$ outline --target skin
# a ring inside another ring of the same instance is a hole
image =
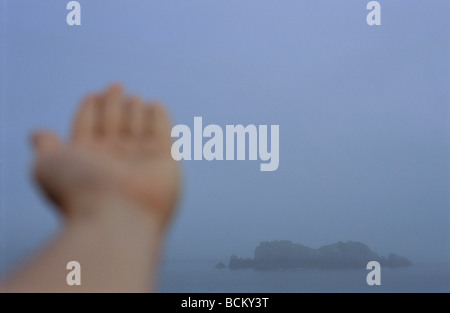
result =
[[[180,174],[178,163],[171,158],[171,126],[166,112],[160,104],[147,104],[137,97],[126,97],[120,85],[112,85],[103,93],[90,95],[84,100],[74,121],[71,139],[65,142],[49,131],[35,132],[32,140],[35,151],[34,175],[38,184],[51,201],[55,203],[64,217],[65,225],[57,238],[23,269],[4,285],[3,290],[11,292],[146,292],[154,290],[155,273],[164,236],[174,212],[179,192]],[[67,263],[73,260],[81,264],[81,286],[67,286]]]

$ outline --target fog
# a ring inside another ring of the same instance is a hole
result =
[[[204,124],[280,125],[279,168],[272,172],[260,172],[260,161],[186,161],[182,163],[184,176],[183,193],[178,212],[167,239],[165,259],[220,259],[226,261],[230,255],[251,256],[259,241],[285,239],[314,247],[346,240],[362,241],[381,256],[392,252],[408,257],[413,262],[431,261],[448,262],[450,254],[449,172],[449,1],[382,1],[382,26],[366,25],[366,1],[105,1],[82,1],[82,26],[69,27],[66,23],[66,2],[54,0],[34,1],[2,1],[3,79],[1,118],[1,266],[6,270],[46,243],[60,228],[60,219],[40,195],[30,177],[32,154],[28,138],[33,129],[45,127],[67,137],[72,116],[81,97],[88,92],[103,88],[112,81],[122,81],[130,92],[166,102],[174,123],[193,126],[193,116],[202,116]]]

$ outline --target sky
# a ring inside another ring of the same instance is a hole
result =
[[[204,0],[178,1],[110,0],[80,1],[82,26],[66,25],[66,1],[54,0],[14,1],[2,0],[2,51],[0,261],[2,272],[17,265],[48,242],[61,228],[60,218],[40,194],[30,176],[33,155],[29,143],[29,133],[38,128],[48,128],[67,138],[72,117],[81,98],[89,92],[102,89],[111,82],[121,81],[130,92],[165,102],[175,124],[193,125],[194,116],[202,116],[204,124],[280,125],[280,166],[275,172],[260,172],[259,161],[183,161],[184,186],[181,203],[167,241],[165,259],[226,259],[232,254],[250,258],[259,241],[288,239],[314,248],[339,241],[362,241],[381,256],[393,252],[409,258],[413,261],[450,261],[449,138],[449,60],[450,2],[445,0],[423,1],[381,1],[381,26],[367,26],[367,1],[299,1]]]

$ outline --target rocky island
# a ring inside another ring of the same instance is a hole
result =
[[[391,268],[412,266],[412,264],[408,259],[391,253],[387,258],[378,256],[377,254],[370,250],[368,246],[359,242],[340,242],[314,249],[285,240],[279,241],[261,242],[256,248],[254,254],[254,258],[240,258],[234,255],[230,257],[228,268],[232,270],[246,268],[253,268],[259,270],[293,269],[298,268],[336,269],[355,268],[365,268],[369,261],[378,261],[382,266]]]

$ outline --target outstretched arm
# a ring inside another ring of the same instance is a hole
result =
[[[61,209],[66,221],[61,234],[28,265],[5,285],[5,291],[101,292],[118,291],[143,292],[153,290],[156,268],[163,238],[173,213],[177,201],[180,181],[178,164],[171,157],[170,124],[165,110],[159,105],[146,105],[138,98],[125,98],[121,87],[116,85],[108,89],[104,94],[92,95],[84,101],[75,120],[72,137],[69,142],[62,142],[50,132],[40,132],[34,135],[34,144],[36,151],[35,174],[37,181],[47,196]],[[69,261],[78,261],[81,266],[81,286],[68,286],[66,282],[67,271],[66,266]]]

